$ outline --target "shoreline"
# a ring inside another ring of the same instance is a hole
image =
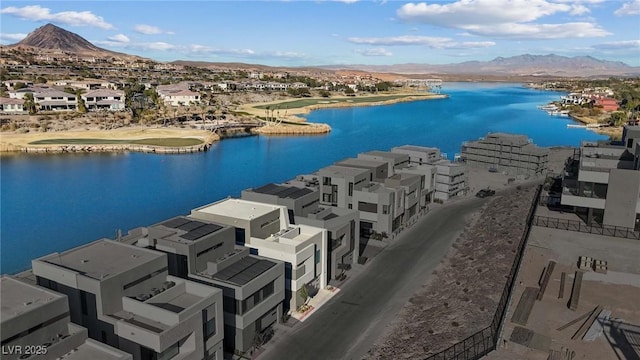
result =
[[[68,153],[111,152],[122,152],[133,151],[137,152],[170,154],[185,153],[193,153],[208,150],[214,142],[220,141],[220,136],[212,132],[204,130],[161,128],[122,128],[113,130],[62,131],[58,132],[11,134],[2,133],[0,137],[0,156],[21,153],[53,154]],[[143,140],[152,138],[159,139],[175,138],[198,139],[202,144],[183,146],[172,146],[137,144],[133,141]],[[85,144],[73,142],[63,143],[64,139],[89,139],[96,140],[99,142]],[[32,144],[34,141],[61,140],[55,144]],[[106,142],[101,144],[100,140],[112,140],[123,141],[119,144],[115,144]],[[132,141],[130,144],[125,141]]]
[[[441,99],[449,98],[447,94],[419,93],[412,92],[408,93],[397,93],[378,95],[370,95],[358,97],[335,97],[325,98],[317,97],[305,98],[311,101],[318,101],[318,103],[310,105],[285,109],[285,114],[280,118],[284,121],[301,124],[309,124],[304,116],[315,110],[334,108],[344,108],[374,106],[389,105],[406,102]],[[236,111],[245,113],[258,118],[264,118],[265,109],[258,108],[258,107],[274,105],[285,105],[302,99],[290,99],[288,100],[279,100],[261,103],[251,103],[239,105]],[[353,102],[354,99],[375,98],[385,96],[391,97],[400,96],[404,97],[378,101],[364,102]]]
[[[621,127],[601,126],[603,127],[591,128],[587,128],[590,130],[598,134],[608,136],[612,139],[618,140],[622,138],[622,134],[623,128]],[[579,116],[570,113],[569,118],[577,122],[587,125],[594,124],[598,124],[597,120],[593,118],[584,116]]]
[[[44,154],[105,152],[136,152],[166,154],[195,153],[208,150],[214,142],[220,141],[224,138],[212,131],[177,128],[158,128],[148,127],[140,128],[136,126],[111,130],[87,130],[19,133],[0,133],[0,156],[19,153]],[[336,102],[331,102],[325,98],[309,98],[309,100],[328,101],[328,103],[321,103],[286,110],[291,113],[257,129],[251,129],[251,134],[272,136],[321,135],[329,133],[332,129],[328,124],[316,123],[310,123],[302,116],[318,109],[333,108],[389,105],[397,103],[426,100],[448,98],[443,94],[424,94],[408,93],[405,97],[372,102],[360,102],[354,103],[352,97],[331,98]],[[153,138],[169,138],[167,137],[186,138],[195,138],[201,140],[202,144],[186,146],[175,146],[143,145],[132,143],[111,144],[105,143],[84,144],[71,142],[64,144],[63,139],[79,139],[132,141]],[[267,102],[241,104],[235,112],[244,112],[255,118],[264,118],[261,113],[266,110],[256,108],[260,106],[273,105],[296,101],[301,99],[293,99]],[[61,140],[61,143],[41,145],[31,143],[35,141],[50,140]],[[360,100],[369,97],[378,97],[382,95],[360,96]],[[390,97],[406,94],[385,94]]]

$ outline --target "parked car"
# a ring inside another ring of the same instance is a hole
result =
[[[488,188],[486,189],[482,189],[476,193],[476,197],[483,198],[490,196],[492,196],[495,194],[495,190],[493,190]]]

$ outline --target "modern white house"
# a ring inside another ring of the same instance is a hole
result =
[[[512,175],[534,176],[539,175],[546,174],[549,153],[549,149],[539,147],[534,144],[524,135],[520,135],[501,133],[491,133],[476,141],[471,141],[463,143],[461,150],[461,158],[463,162],[469,166],[479,167]]]
[[[640,126],[626,126],[623,131],[622,141],[583,142],[578,153],[570,159],[564,173],[561,205],[574,207],[575,211],[584,218],[587,224],[592,225],[596,224],[638,230],[640,229]]]
[[[0,301],[2,305],[0,313],[0,334],[2,351],[0,356],[5,360],[30,359],[59,359],[82,360],[87,359],[110,360],[132,360],[132,355],[110,346],[88,338],[87,329],[70,321],[70,306],[66,295],[26,282],[15,277],[3,275],[0,279]]]
[[[323,290],[327,285],[327,271],[328,237],[327,230],[312,226],[291,224],[288,214],[287,207],[237,199],[229,198],[192,210],[189,217],[226,225],[233,226],[236,230],[236,244],[250,248],[253,254],[285,262],[285,286],[287,290],[285,300],[288,309],[294,309],[303,304],[304,300],[301,296],[300,289],[308,285]]]
[[[39,285],[67,295],[70,305],[70,317],[73,322],[88,328],[89,337],[132,354],[134,360],[179,358],[184,359],[223,359],[223,297],[220,289],[177,277],[168,275],[167,255],[161,252],[106,239],[102,239],[61,253],[53,253],[32,261],[32,270]]]
[[[166,253],[169,261],[169,274],[183,278],[192,280],[223,290],[224,328],[224,342],[226,352],[248,354],[264,343],[273,331],[274,324],[282,318],[285,295],[285,274],[283,262],[250,254],[250,248],[235,246],[235,228],[228,226],[179,216],[151,226],[133,229],[119,241],[142,247],[150,248]]]
[[[432,165],[435,169],[435,186],[432,198],[445,201],[453,197],[466,194],[467,188],[467,182],[466,167],[458,163],[453,163],[447,159],[445,154],[441,153],[438,148],[417,146],[413,145],[405,145],[392,148],[391,152],[395,153],[408,155],[411,166],[411,171],[406,168],[402,171],[416,173],[422,173],[426,176],[433,175],[433,170],[428,167]]]
[[[241,197],[245,200],[285,206],[287,207],[290,220],[296,224],[303,224],[327,229],[328,235],[329,249],[327,269],[327,278],[332,279],[346,273],[351,264],[357,263],[359,256],[359,212],[355,210],[350,210],[336,207],[319,205],[320,192],[317,183],[312,181],[304,182],[304,175],[283,184],[267,184],[261,187],[243,190]]]

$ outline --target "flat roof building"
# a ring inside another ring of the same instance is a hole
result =
[[[280,185],[268,184],[259,188],[242,190],[242,200],[254,201],[287,206],[291,223],[308,225],[327,229],[329,248],[327,271],[327,276],[329,280],[344,273],[349,265],[358,261],[359,253],[359,217],[357,211],[328,206],[319,206],[319,185],[306,184],[304,189],[311,192],[296,199],[283,198],[275,194],[298,193],[301,185],[305,184],[303,175],[293,180]],[[265,196],[264,189],[274,194]],[[385,170],[387,165],[381,162]],[[295,186],[289,183],[296,182]]]
[[[404,145],[392,148],[391,152],[409,156],[410,163],[416,167],[410,170],[404,169],[399,171],[405,172],[418,173],[422,173],[433,176],[433,196],[429,195],[429,199],[433,198],[441,201],[445,201],[453,197],[466,194],[467,184],[466,168],[458,163],[453,163],[447,159],[446,154],[441,153],[439,149],[431,147],[426,147],[411,145]],[[421,167],[430,166],[435,167],[435,176],[432,170]]]
[[[518,135],[502,133],[490,133],[487,136],[476,141],[471,141],[463,143],[461,151],[461,159],[470,166],[485,168],[513,175],[538,175],[545,174],[547,169],[549,154],[549,149],[539,147],[534,144],[524,135]]]
[[[391,153],[396,153],[405,154],[409,155],[409,159],[411,164],[423,165],[424,164],[432,164],[437,161],[444,159],[446,159],[446,154],[441,153],[440,149],[433,147],[427,147],[412,145],[402,145],[404,146],[395,147],[391,149]]]
[[[325,205],[351,209],[353,192],[360,189],[373,180],[373,172],[369,169],[356,167],[331,165],[321,169],[317,172],[320,178],[320,204]]]
[[[167,256],[160,252],[105,239],[102,239],[61,253],[54,253],[32,261],[33,272],[39,285],[64,293],[69,298],[71,320],[86,327],[91,338],[118,348],[133,355],[133,359],[168,358],[175,356],[185,359],[222,359],[222,290],[191,281],[168,275]]]
[[[389,176],[394,174],[394,169],[401,168],[405,166],[408,166],[410,162],[410,158],[408,154],[392,152],[382,151],[377,151],[377,150],[358,154],[358,159],[382,161],[387,162],[389,166],[388,171]]]
[[[394,174],[389,172],[389,161],[370,160],[364,159],[352,158],[348,158],[335,163],[336,166],[341,166],[358,168],[371,170],[373,174],[372,181],[382,182],[391,175]]]
[[[182,216],[179,216],[148,227],[132,229],[121,241],[137,246],[148,247],[166,253],[170,264],[178,264],[178,266],[169,266],[169,274],[190,279],[223,290],[224,338],[225,350],[230,353],[240,353],[250,356],[254,346],[260,345],[268,338],[267,334],[273,331],[273,325],[282,318],[285,295],[285,274],[283,262],[250,254],[249,248],[235,246],[235,230],[232,226],[221,225]],[[188,241],[194,232],[202,236]]]
[[[563,192],[561,196],[561,204],[567,206],[573,206],[578,214],[584,217],[587,224],[599,224],[640,230],[640,126],[625,126],[621,142],[583,142],[578,153],[570,158],[565,169],[563,181]]]
[[[192,210],[189,218],[198,219],[236,227],[236,244],[251,248],[257,255],[285,262],[285,286],[287,290],[285,301],[288,309],[294,309],[301,305],[304,301],[300,295],[299,291],[303,286],[312,285],[320,289],[326,288],[327,282],[327,269],[328,237],[327,230],[306,225],[295,225],[290,222],[287,206],[273,205],[239,199],[226,199]]]
[[[313,188],[305,186],[303,187],[287,185],[278,185],[271,183],[257,188],[243,190],[241,197],[246,200],[285,206],[292,212],[299,216],[304,216],[317,210],[320,197],[320,193],[318,188]]]
[[[2,358],[7,360],[32,358],[37,359],[53,359],[60,358],[69,359],[128,360],[132,359],[132,355],[107,345],[88,338],[87,329],[74,323],[70,322],[69,305],[67,296],[36,285],[27,283],[10,276],[1,276],[0,281],[0,299],[2,305],[0,315],[0,328],[2,351]]]

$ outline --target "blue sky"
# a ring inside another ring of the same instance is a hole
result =
[[[633,66],[640,66],[640,0],[473,0],[409,2],[385,0],[287,1],[50,1],[35,2],[3,0],[0,6],[0,40],[2,44],[15,43],[39,26],[50,22],[76,33],[102,48],[148,57],[158,61],[187,60],[252,63],[287,66],[347,64],[457,63],[470,60],[490,60],[499,56],[508,57],[527,53],[541,55],[552,53],[567,56],[589,55],[601,59],[621,61]]]

